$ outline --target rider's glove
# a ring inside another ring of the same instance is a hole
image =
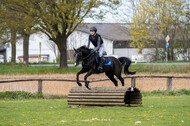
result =
[[[96,51],[92,50],[91,49],[91,53],[94,53]]]

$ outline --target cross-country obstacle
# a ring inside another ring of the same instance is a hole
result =
[[[68,95],[68,105],[73,106],[82,106],[80,105],[87,106],[141,106],[142,104],[142,95],[140,91],[136,88],[132,88],[122,87],[92,87],[89,89],[88,89],[85,87],[73,87],[70,91]]]

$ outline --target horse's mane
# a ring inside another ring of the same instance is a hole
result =
[[[80,47],[79,48],[79,49],[87,51],[92,50],[88,48],[84,45]]]

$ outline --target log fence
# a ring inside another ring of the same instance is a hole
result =
[[[166,84],[166,90],[172,90],[172,80],[173,78],[177,78],[190,79],[190,76],[167,76],[151,75],[134,75],[132,76],[125,76],[122,78],[131,78],[131,87],[134,88],[136,87],[136,79],[139,78],[163,78],[167,79]],[[0,80],[0,83],[8,83],[17,82],[32,81],[38,81],[38,92],[42,92],[43,81],[61,81],[72,82],[76,82],[76,80],[74,79],[64,79],[48,78],[29,78],[27,79],[16,79],[4,80]],[[94,82],[107,81],[110,79],[108,78],[102,78],[104,79],[98,79],[90,80],[87,82],[91,83]],[[80,80],[80,82],[84,82],[84,80]]]

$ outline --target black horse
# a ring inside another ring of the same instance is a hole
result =
[[[98,64],[96,56],[97,55],[96,52],[92,53],[91,54],[92,49],[89,49],[85,46],[81,46],[80,48],[76,49],[74,49],[75,53],[74,55],[75,57],[75,66],[78,66],[80,61],[82,61],[82,69],[77,73],[76,78],[77,83],[79,86],[83,86],[82,85],[79,81],[79,75],[86,72],[88,73],[84,76],[85,84],[86,87],[89,88],[87,79],[89,75],[101,73],[96,69],[98,68]],[[121,82],[123,87],[124,85],[124,80],[121,75],[122,70],[122,66],[123,64],[125,68],[124,71],[127,74],[135,74],[135,72],[130,72],[129,73],[128,68],[131,63],[131,62],[128,58],[124,57],[122,57],[118,59],[114,57],[109,57],[110,61],[111,59],[111,64],[109,65],[105,65],[104,64],[103,69],[108,78],[113,82],[116,87],[118,86],[117,80],[114,78],[114,74]]]

